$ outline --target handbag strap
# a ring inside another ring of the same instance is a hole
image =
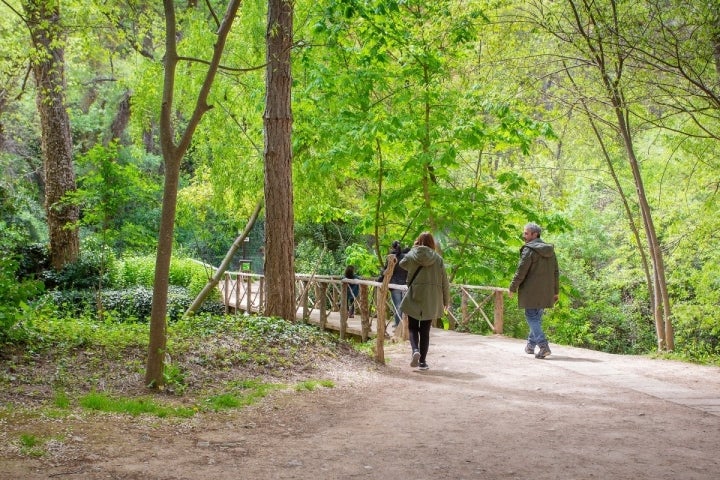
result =
[[[410,281],[407,286],[408,286],[409,289],[410,287],[417,276],[419,272],[423,267],[421,264],[416,271],[414,273]]]

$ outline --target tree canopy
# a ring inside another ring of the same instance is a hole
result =
[[[697,359],[720,354],[715,310],[720,287],[716,273],[720,257],[711,242],[718,202],[720,107],[720,14],[710,1],[644,0],[637,2],[396,0],[295,1],[289,55],[292,85],[291,188],[293,255],[296,268],[340,275],[349,260],[363,265],[360,275],[375,278],[394,239],[408,246],[419,232],[430,229],[438,240],[454,283],[506,286],[514,270],[523,224],[533,220],[544,227],[543,238],[557,246],[562,276],[561,303],[546,317],[555,340],[612,351],[680,350]],[[160,228],[172,250],[218,266],[264,195],[269,164],[266,157],[267,71],[268,2],[252,0],[240,4],[219,56],[212,60],[230,1],[173,3],[176,31],[166,28],[167,9],[148,1],[62,2],[52,22],[66,83],[49,88],[34,80],[43,57],[29,7],[53,4],[42,0],[1,0],[0,39],[5,54],[0,60],[0,224],[2,249],[23,259],[30,244],[51,245],[53,233],[78,232],[80,256],[102,247],[117,256],[156,252]],[[51,92],[66,114],[69,172],[49,169],[43,93]],[[177,203],[170,220],[161,208],[162,192],[176,172]],[[166,74],[171,61],[175,68],[172,102],[168,104]],[[62,229],[52,217],[61,207],[79,212],[61,217]],[[166,33],[171,31],[177,51],[169,49]],[[58,180],[67,194],[55,199]],[[207,68],[217,68],[208,86]],[[180,153],[171,164],[167,152]],[[270,228],[261,217],[257,229]]]

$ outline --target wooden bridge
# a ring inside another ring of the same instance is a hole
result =
[[[407,286],[361,279],[348,279],[336,276],[297,274],[295,278],[296,306],[296,318],[324,329],[338,332],[341,339],[352,337],[366,341],[374,337],[377,341],[376,360],[384,362],[382,343],[389,334],[387,327],[394,322],[395,307],[391,299],[390,290],[407,291]],[[458,324],[466,324],[473,319],[479,318],[486,322],[495,334],[503,334],[504,296],[507,292],[507,288],[450,284],[452,303],[447,316],[447,324],[441,325],[453,331]],[[225,273],[218,285],[227,312],[243,312],[261,314],[265,311],[265,277],[260,274],[234,271]],[[348,317],[348,287],[351,283],[359,286],[359,295],[353,298],[356,316]],[[408,339],[406,316],[402,315],[402,324],[392,334],[404,340]],[[433,326],[438,327],[441,320],[437,319]]]

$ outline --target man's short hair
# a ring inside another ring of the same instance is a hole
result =
[[[542,228],[537,224],[533,222],[530,222],[525,225],[525,228],[532,232],[537,234],[538,238],[539,237],[541,236]]]

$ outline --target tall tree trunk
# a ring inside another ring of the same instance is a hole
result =
[[[165,168],[165,182],[155,270],[150,326],[150,334],[146,369],[145,384],[152,388],[162,388],[164,384],[164,361],[166,346],[166,321],[170,263],[171,261],[180,167],[180,163],[190,144],[193,135],[203,115],[211,108],[207,103],[208,96],[216,74],[229,32],[240,5],[240,0],[231,0],[218,30],[212,59],[209,63],[207,73],[200,89],[194,110],[177,145],[174,143],[175,135],[172,122],[174,111],[173,103],[175,78],[178,61],[175,11],[173,0],[163,0],[166,25],[166,45],[163,93],[160,122],[160,138]]]
[[[266,89],[266,108],[264,114],[265,143],[264,156],[266,227],[265,258],[266,298],[266,315],[295,320],[294,267],[294,228],[291,137],[292,125],[291,98],[291,73],[290,56],[292,44],[293,12],[293,0],[269,0],[266,39],[267,50]]]
[[[44,167],[45,187],[45,207],[49,232],[51,265],[57,270],[77,259],[79,255],[79,233],[75,224],[79,218],[79,206],[61,202],[65,194],[76,189],[76,180],[73,168],[71,131],[69,118],[65,105],[64,51],[60,21],[60,2],[47,0],[28,0],[24,4],[31,37],[36,53],[32,67],[37,86],[37,106],[41,122],[41,141]]]

